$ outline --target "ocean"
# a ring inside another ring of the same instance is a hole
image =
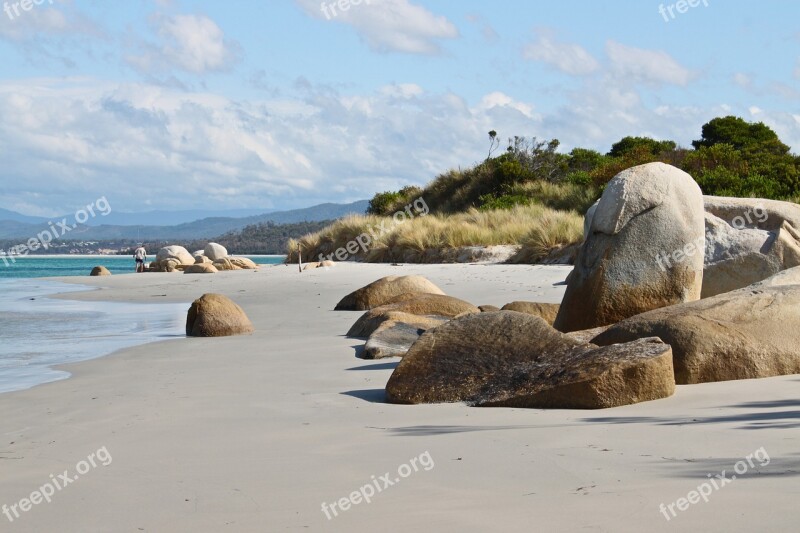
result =
[[[112,274],[133,273],[135,264],[131,256],[102,255],[104,256],[37,256],[15,257],[13,262],[10,257],[0,257],[0,279],[7,278],[28,278],[74,276],[88,276],[93,267],[100,265],[105,266]],[[246,256],[258,264],[281,264],[286,256],[272,256]]]
[[[149,304],[105,302],[86,302],[48,298],[52,294],[86,290],[90,287],[41,278],[56,276],[86,276],[94,266],[104,265],[114,274],[133,273],[133,260],[126,256],[102,256],[58,257],[41,256],[18,258],[7,266],[0,260],[0,393],[27,389],[36,385],[68,378],[70,374],[53,366],[101,357],[123,348],[167,339],[184,337],[186,315],[190,302],[177,304],[161,303]],[[283,261],[283,256],[249,256],[258,264],[277,264]]]

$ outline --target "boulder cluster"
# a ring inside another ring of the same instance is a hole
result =
[[[258,269],[258,265],[248,258],[229,256],[225,247],[216,243],[208,243],[204,249],[189,253],[184,247],[174,245],[163,247],[157,252],[155,261],[151,262],[147,270],[153,272],[183,272],[187,274],[209,274],[224,270]]]
[[[586,215],[585,232],[561,305],[514,301],[500,309],[487,305],[477,306],[446,294],[423,276],[385,277],[345,297],[335,309],[365,311],[347,335],[367,339],[362,358],[403,357],[386,385],[387,401],[402,404],[464,402],[478,406],[545,408],[605,408],[664,398],[674,394],[675,385],[757,378],[800,373],[800,342],[793,336],[800,328],[800,205],[767,200],[705,197],[690,175],[669,165],[653,163],[624,170],[609,183],[602,196]]]

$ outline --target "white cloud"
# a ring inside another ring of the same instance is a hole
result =
[[[644,135],[677,141],[685,146],[699,135],[702,124],[715,117],[731,114],[748,117],[753,110],[739,106],[682,107],[664,102],[651,107],[636,88],[610,77],[588,79],[583,88],[566,94],[563,106],[542,111],[540,106],[498,90],[484,95],[473,105],[454,92],[433,93],[414,83],[389,84],[367,94],[342,94],[333,88],[299,80],[290,96],[238,101],[213,93],[184,91],[145,83],[111,83],[93,78],[39,79],[0,82],[0,158],[5,161],[0,206],[32,212],[66,212],[104,194],[118,211],[153,209],[284,207],[368,198],[380,190],[391,190],[413,183],[422,185],[446,169],[478,162],[486,156],[487,131],[496,130],[500,139],[520,135],[561,140],[564,151],[579,146],[605,151],[624,135]],[[775,129],[783,141],[797,150],[800,146],[800,115],[760,109],[757,117]]]
[[[127,57],[128,63],[141,72],[150,73],[161,72],[171,67],[196,74],[202,74],[208,72],[229,70],[238,62],[241,48],[237,42],[226,38],[221,28],[211,19],[202,15],[177,15],[171,17],[157,16],[153,19],[160,41],[157,45],[150,43],[141,45],[144,51]]]
[[[410,83],[406,83],[404,84],[398,84],[388,85],[381,88],[380,92],[384,95],[401,99],[409,99],[420,96],[424,93],[423,88],[416,84]]]
[[[573,75],[585,75],[590,74],[598,70],[600,66],[593,56],[578,44],[560,43],[555,41],[547,30],[541,30],[535,42],[526,45],[523,51],[523,57],[526,59],[545,63],[563,72]]]
[[[412,3],[408,0],[365,0],[357,5],[350,0],[347,11],[338,8],[338,0],[295,0],[308,15],[325,20],[351,25],[372,50],[379,52],[394,52],[429,55],[441,53],[439,41],[443,39],[453,39],[459,37],[459,32],[455,25],[443,16],[437,16],[423,7]]]
[[[74,77],[68,80],[42,79],[23,82],[0,82],[0,156],[7,162],[3,170],[9,184],[0,191],[0,203],[5,206],[49,205],[58,212],[105,194],[117,210],[138,210],[144,203],[152,208],[174,208],[279,207],[289,201],[305,206],[319,201],[367,199],[379,189],[398,188],[411,182],[422,184],[448,168],[477,161],[483,156],[486,132],[495,128],[502,136],[530,132],[538,120],[531,117],[531,106],[499,93],[489,95],[473,108],[455,93],[429,94],[416,84],[389,85],[369,94],[341,95],[327,87],[304,84],[291,99],[236,101],[214,94],[182,91],[148,84],[118,84]]]
[[[609,40],[606,45],[606,51],[611,62],[612,70],[619,76],[625,77],[629,81],[641,82],[655,85],[666,84],[686,86],[692,78],[692,73],[681,65],[665,52],[661,51],[642,49],[628,46]]]
[[[484,96],[477,108],[479,111],[489,111],[498,108],[505,108],[512,109],[531,119],[538,118],[533,115],[533,107],[529,104],[522,102],[516,101],[509,96],[501,92],[494,92]]]

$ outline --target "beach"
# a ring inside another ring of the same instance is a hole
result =
[[[74,479],[28,510],[0,516],[3,531],[148,532],[291,531],[671,531],[675,530],[794,531],[800,514],[795,503],[800,495],[800,375],[681,386],[671,398],[598,411],[478,408],[457,404],[402,406],[383,403],[383,389],[398,359],[367,361],[354,357],[362,341],[343,337],[360,312],[333,312],[334,305],[348,293],[386,275],[422,274],[451,295],[478,305],[498,305],[517,300],[560,303],[570,267],[515,265],[399,265],[346,263],[299,273],[295,264],[206,275],[155,273],[58,279],[100,288],[60,295],[70,300],[186,304],[208,292],[224,293],[243,308],[256,328],[253,335],[210,339],[178,338],[126,349],[100,359],[64,366],[71,378],[0,396],[0,468],[0,505],[12,506],[63,473]],[[696,502],[691,493],[713,480],[714,489]]]

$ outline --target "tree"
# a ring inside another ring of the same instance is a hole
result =
[[[781,142],[776,133],[762,122],[750,123],[741,118],[733,116],[727,116],[714,119],[702,126],[701,139],[691,142],[696,150],[703,146],[708,147],[718,144],[730,144],[735,150],[768,152],[777,155],[784,155],[789,153],[790,148]]]
[[[494,129],[488,132],[490,140],[490,146],[488,155],[487,160],[491,158],[493,152],[496,150],[499,145],[499,139],[497,139],[497,133]]]
[[[647,137],[641,137],[627,136],[616,143],[612,145],[608,155],[614,157],[622,157],[633,151],[646,151],[653,155],[658,155],[664,152],[674,151],[678,145],[673,141],[660,141]]]

